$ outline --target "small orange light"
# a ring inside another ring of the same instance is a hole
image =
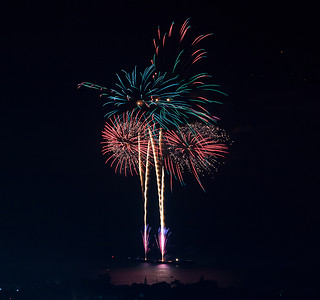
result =
[[[171,101],[171,99],[169,98],[166,99],[167,101]]]

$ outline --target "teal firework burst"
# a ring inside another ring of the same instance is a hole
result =
[[[190,27],[188,19],[182,26],[179,32],[175,34],[173,28],[173,22],[168,32],[162,36],[158,28],[158,39],[154,39],[155,49],[155,53],[150,65],[142,72],[137,72],[137,67],[131,72],[127,72],[122,69],[122,74],[116,74],[117,80],[111,89],[88,82],[83,82],[78,85],[98,90],[107,110],[105,117],[109,118],[114,115],[122,114],[128,111],[139,112],[143,112],[147,121],[165,129],[175,128],[195,120],[201,121],[207,123],[215,122],[218,118],[212,115],[205,107],[208,103],[221,103],[209,95],[213,92],[217,92],[225,94],[218,90],[219,85],[207,82],[212,77],[205,72],[194,74],[191,72],[182,72],[183,69],[189,70],[192,65],[204,57],[206,52],[202,49],[198,47],[198,43],[208,35],[199,36],[194,39],[187,38],[187,32]],[[178,44],[176,51],[172,50],[172,45]],[[173,63],[166,64],[165,61],[172,61]],[[183,45],[187,48],[179,50]]]

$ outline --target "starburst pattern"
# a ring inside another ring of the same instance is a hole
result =
[[[204,189],[199,176],[204,172],[208,172],[213,169],[217,170],[216,166],[219,158],[224,157],[228,150],[226,143],[229,139],[224,130],[221,129],[214,125],[208,125],[196,122],[198,123],[189,124],[178,128],[178,130],[167,131],[164,135],[165,143],[165,153],[164,160],[166,168],[172,176],[176,176],[181,183],[184,183],[183,172],[187,170],[192,173],[202,188]]]
[[[125,113],[120,116],[113,116],[105,125],[102,135],[103,139],[102,144],[102,153],[109,156],[105,163],[110,162],[111,166],[114,166],[116,172],[133,175],[139,173],[139,155],[140,155],[142,163],[146,160],[148,145],[148,140],[145,133],[147,125],[143,118],[143,114],[138,115],[138,114],[133,115],[132,113]]]

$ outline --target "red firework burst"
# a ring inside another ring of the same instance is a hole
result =
[[[144,162],[147,154],[148,144],[148,136],[146,135],[147,129],[147,123],[143,119],[143,114],[138,114],[124,113],[123,115],[111,117],[106,123],[103,131],[102,132],[103,141],[102,153],[109,156],[105,163],[110,162],[111,166],[115,166],[115,172],[124,173],[126,177],[128,171],[132,176],[134,173],[139,174],[139,156],[142,163]]]
[[[166,168],[170,174],[176,177],[184,185],[183,174],[185,169],[192,173],[203,190],[205,190],[200,180],[199,174],[212,169],[217,170],[216,166],[219,157],[223,157],[228,152],[228,148],[226,144],[228,137],[224,131],[213,125],[209,125],[198,123],[194,123],[181,127],[175,131],[167,131],[164,135],[166,152],[164,156],[164,161]]]

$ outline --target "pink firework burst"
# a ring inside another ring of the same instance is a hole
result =
[[[194,123],[183,126],[174,131],[167,131],[164,135],[166,149],[164,159],[165,165],[170,174],[176,177],[182,184],[184,183],[183,172],[186,170],[192,173],[203,190],[205,190],[200,180],[199,174],[206,172],[210,172],[212,169],[217,170],[218,158],[224,157],[228,150],[226,143],[229,139],[225,132],[214,125],[211,125],[199,123]]]
[[[144,249],[145,255],[145,260],[147,260],[147,254],[150,250],[149,243],[150,245],[150,235],[151,227],[147,224],[148,225],[144,226],[144,230],[142,231],[141,231],[143,242]]]
[[[162,263],[165,259],[165,256],[167,252],[167,249],[168,239],[171,233],[170,229],[165,227],[161,228],[161,226],[158,230],[158,236],[155,236],[155,238],[156,242],[161,254],[161,259]]]
[[[124,173],[126,177],[128,173],[132,175],[135,173],[139,175],[139,156],[142,162],[144,162],[146,158],[148,149],[148,136],[146,135],[147,129],[147,124],[143,119],[143,114],[137,114],[125,113],[121,115],[114,116],[107,121],[102,132],[103,141],[100,143],[103,145],[102,149],[102,153],[109,156],[105,163],[110,162],[111,167],[115,166],[115,172]]]

